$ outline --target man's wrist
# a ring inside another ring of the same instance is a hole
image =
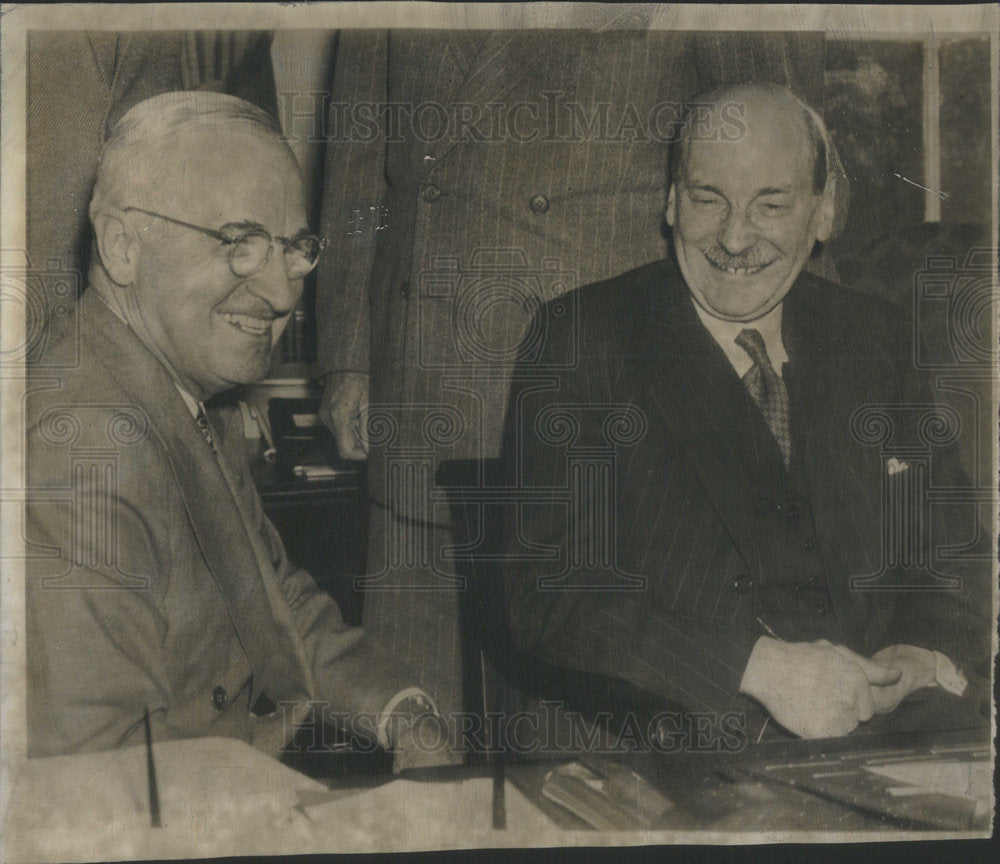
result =
[[[754,645],[746,664],[739,688],[740,692],[751,696],[760,700],[766,697],[770,689],[770,678],[769,671],[774,668],[775,659],[782,643],[770,636],[761,636]]]

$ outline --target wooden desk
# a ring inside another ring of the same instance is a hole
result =
[[[699,753],[683,768],[677,760],[659,763],[664,788],[678,800],[673,815],[655,830],[595,832],[554,819],[508,779],[505,785],[507,829],[492,828],[492,780],[483,769],[431,768],[398,777],[360,779],[340,778],[327,784],[310,779],[238,740],[210,738],[161,742],[155,746],[162,828],[151,827],[145,747],[44,759],[6,765],[10,795],[3,828],[4,861],[73,861],[188,857],[509,847],[634,845],[680,843],[934,838],[941,832],[906,832],[841,805],[795,789],[726,775],[724,760]],[[796,752],[829,749],[828,742],[795,742]],[[552,769],[552,763],[514,769],[523,772],[540,772]],[[982,831],[951,836],[987,836]]]
[[[990,735],[988,729],[947,732],[908,732],[808,741],[799,740],[753,745],[738,753],[701,752],[606,754],[597,759],[636,772],[675,805],[652,827],[663,830],[767,833],[805,832],[809,833],[858,832],[887,836],[913,831],[917,837],[948,830],[971,836],[987,836],[989,816],[974,814],[973,802],[923,796],[893,798],[885,789],[895,785],[868,771],[862,765],[911,763],[935,754],[944,763],[972,751],[989,753]],[[507,768],[507,776],[557,823],[566,828],[584,828],[586,823],[545,799],[541,791],[547,774],[563,762],[513,764]]]

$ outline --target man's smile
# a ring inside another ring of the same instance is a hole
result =
[[[217,313],[227,322],[242,332],[256,336],[262,336],[270,332],[274,316],[263,317],[256,315],[232,312],[221,311]]]
[[[732,276],[752,276],[758,274],[773,263],[777,258],[765,261],[743,260],[719,254],[716,250],[703,250],[704,257],[713,268]]]

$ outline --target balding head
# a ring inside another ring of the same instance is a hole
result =
[[[281,137],[281,131],[274,119],[256,106],[234,97],[216,92],[184,91],[164,93],[138,103],[121,117],[102,149],[90,210],[91,219],[104,207],[162,205],[164,195],[172,192],[171,182],[178,163],[186,158],[185,140],[198,136],[242,136],[271,144],[286,153],[293,163],[295,158]]]
[[[726,85],[697,98],[689,107],[674,147],[671,160],[671,181],[676,182],[685,170],[690,142],[694,140],[703,140],[706,135],[719,134],[719,127],[727,121],[719,119],[727,115],[730,123],[739,124],[749,106],[766,102],[800,121],[802,134],[808,141],[813,156],[812,183],[815,194],[822,194],[831,175],[832,145],[824,122],[817,112],[786,88],[773,84],[753,85]]]

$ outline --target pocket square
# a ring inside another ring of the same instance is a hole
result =
[[[910,469],[909,462],[901,461],[894,457],[889,459],[887,466],[887,470],[889,477],[903,472]]]

